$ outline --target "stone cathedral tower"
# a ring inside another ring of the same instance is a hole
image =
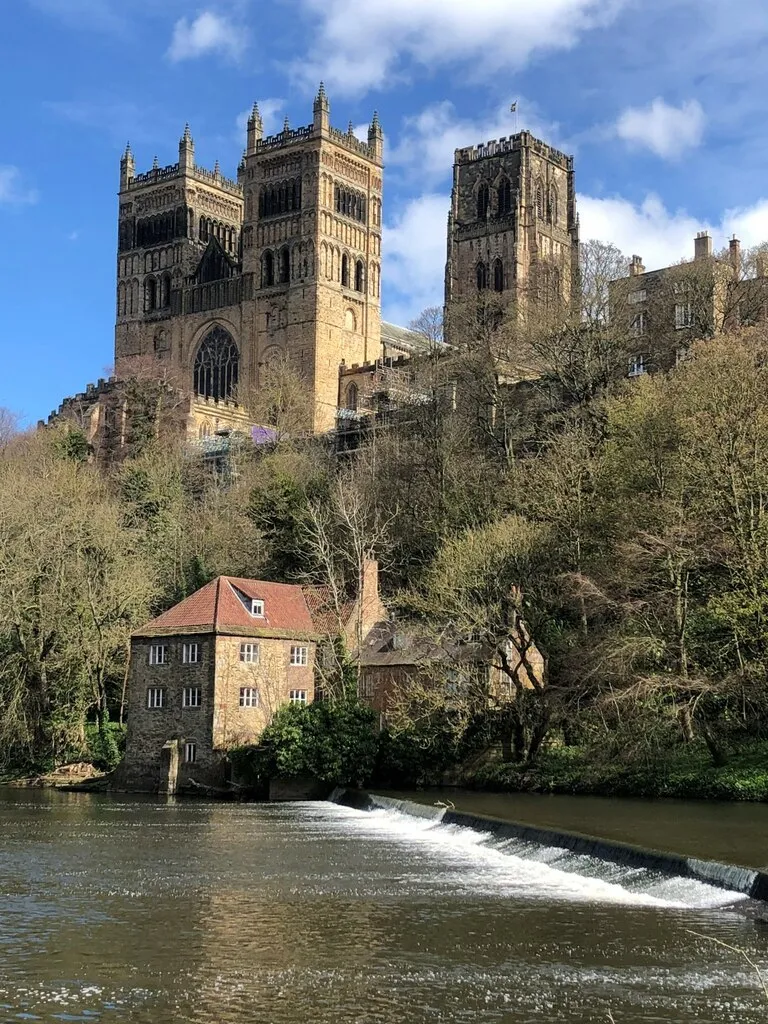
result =
[[[467,304],[475,304],[485,291],[520,317],[537,302],[551,308],[568,303],[575,286],[578,263],[578,222],[575,211],[574,160],[524,131],[514,136],[455,151],[452,197],[449,218],[445,294],[446,316],[450,331],[451,315]]]
[[[121,160],[115,365],[117,377],[129,375],[132,364],[148,361],[156,371],[158,359],[168,378],[189,395],[189,430],[204,435],[220,427],[244,426],[248,420],[237,399],[259,388],[272,362],[287,357],[305,379],[313,402],[313,426],[318,432],[333,427],[337,408],[340,364],[365,363],[381,356],[380,286],[383,134],[375,114],[365,142],[330,125],[328,99],[321,84],[310,125],[291,130],[287,120],[282,131],[265,139],[259,110],[255,105],[247,126],[246,149],[235,181],[196,165],[189,127],[180,141],[178,163],[137,175],[130,147]]]

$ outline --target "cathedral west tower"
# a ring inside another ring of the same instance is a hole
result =
[[[142,364],[162,373],[189,398],[189,431],[205,434],[221,427],[246,425],[243,399],[262,385],[272,363],[287,358],[307,383],[314,430],[327,430],[334,426],[338,397],[339,365],[379,359],[381,349],[380,282],[381,276],[382,131],[375,114],[365,142],[330,125],[329,101],[321,84],[310,125],[291,130],[287,120],[282,131],[265,139],[257,106],[248,121],[246,147],[236,181],[196,165],[192,135],[187,127],[180,142],[178,163],[137,174],[130,147],[121,160],[115,348],[115,372],[121,378]]]

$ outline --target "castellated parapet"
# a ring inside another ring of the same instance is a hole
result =
[[[208,403],[247,402],[247,396],[262,387],[272,365],[287,359],[305,379],[314,408],[314,429],[325,430],[335,425],[339,364],[378,358],[380,351],[381,224],[383,133],[375,114],[365,141],[331,126],[329,100],[322,85],[314,102],[312,124],[292,129],[286,120],[283,130],[265,138],[257,104],[248,119],[244,151],[235,180],[196,164],[194,141],[188,125],[180,139],[178,162],[138,174],[130,146],[121,159],[115,364],[118,377],[129,376],[137,362],[160,360],[163,375]],[[212,426],[202,419],[198,428],[204,432]]]
[[[455,150],[445,283],[446,324],[449,335],[461,318],[461,308],[490,302],[517,317],[524,317],[534,301],[540,309],[567,307],[574,289],[578,265],[578,220],[576,215],[574,159],[524,131],[511,136]]]

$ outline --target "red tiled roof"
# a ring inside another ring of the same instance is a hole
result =
[[[313,623],[301,586],[221,576],[136,631],[138,635],[152,632],[191,629],[225,633],[231,629],[239,633],[245,631],[259,635],[275,631],[281,634],[301,635],[315,632]],[[247,598],[264,601],[264,617],[252,616],[237,593]]]
[[[325,635],[335,635],[347,628],[355,607],[355,601],[345,600],[337,613],[330,587],[326,586],[308,586],[303,588],[304,594],[315,629],[319,633]]]

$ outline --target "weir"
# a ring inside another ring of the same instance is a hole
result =
[[[360,791],[338,788],[328,798],[334,803],[361,811],[389,813],[432,822],[435,829],[467,829],[484,837],[482,841],[500,852],[526,860],[537,860],[566,872],[593,876],[597,865],[604,864],[608,881],[621,885],[630,882],[628,888],[635,892],[652,887],[660,877],[687,879],[734,894],[734,902],[744,897],[768,903],[768,872],[655,850],[591,836],[496,819],[459,811],[449,807],[431,806]]]

